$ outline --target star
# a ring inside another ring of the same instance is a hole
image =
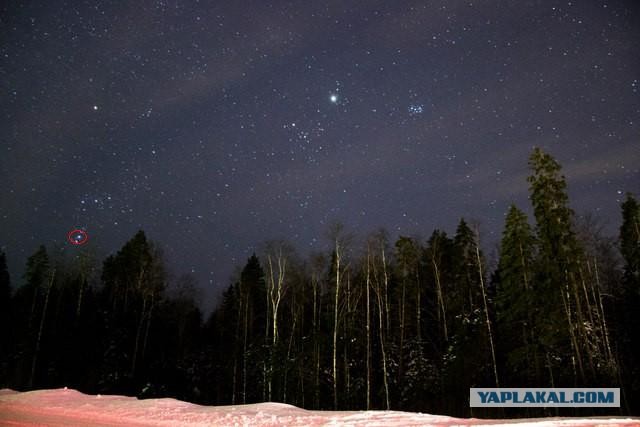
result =
[[[336,103],[338,102],[338,96],[335,94],[331,94],[330,97],[330,101],[335,104]]]

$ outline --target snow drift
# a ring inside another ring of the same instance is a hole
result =
[[[303,426],[307,427],[328,425],[335,426],[411,426],[498,425],[502,427],[513,425],[520,427],[537,426],[640,426],[640,420],[627,418],[595,418],[589,419],[567,418],[554,418],[519,420],[464,419],[442,416],[394,411],[309,411],[290,405],[278,403],[268,403],[228,406],[202,406],[167,398],[142,400],[131,397],[108,395],[87,395],[71,389],[40,390],[22,393],[4,389],[0,391],[0,425],[21,426],[45,425],[50,426],[229,426]]]

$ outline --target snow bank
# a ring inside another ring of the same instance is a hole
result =
[[[228,426],[385,426],[440,426],[469,425],[534,427],[559,426],[569,427],[582,426],[640,426],[640,419],[606,418],[580,419],[568,418],[556,419],[498,420],[464,419],[424,414],[393,411],[309,411],[290,405],[278,403],[268,403],[228,406],[202,406],[171,399],[157,399],[139,400],[132,397],[105,395],[87,395],[71,389],[42,390],[22,393],[4,389],[0,391],[0,425],[17,426],[33,426],[37,425],[58,426]]]

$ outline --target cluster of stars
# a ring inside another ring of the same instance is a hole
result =
[[[410,104],[407,110],[410,116],[414,116],[422,114],[424,112],[424,108],[422,104]]]

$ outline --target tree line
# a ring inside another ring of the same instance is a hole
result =
[[[496,266],[488,267],[477,227],[461,219],[453,235],[435,229],[427,240],[402,235],[393,243],[383,229],[357,240],[338,224],[328,232],[329,250],[302,258],[287,241],[268,241],[259,255],[251,256],[224,293],[219,305],[206,320],[199,307],[199,293],[192,276],[170,277],[161,248],[141,231],[100,265],[90,250],[83,250],[69,260],[42,246],[28,258],[22,285],[13,290],[7,270],[5,254],[0,252],[0,386],[22,390],[68,386],[89,393],[116,393],[142,397],[173,397],[197,403],[217,405],[280,401],[311,409],[395,409],[464,416],[530,416],[580,413],[573,408],[551,411],[539,408],[473,411],[468,406],[469,387],[621,387],[622,407],[612,413],[634,414],[640,406],[640,346],[634,332],[640,327],[637,311],[640,306],[640,205],[630,193],[622,204],[622,219],[617,238],[605,237],[595,220],[579,220],[569,205],[565,179],[556,159],[536,148],[529,158],[529,185],[534,225],[520,208],[512,205],[507,213]]]

